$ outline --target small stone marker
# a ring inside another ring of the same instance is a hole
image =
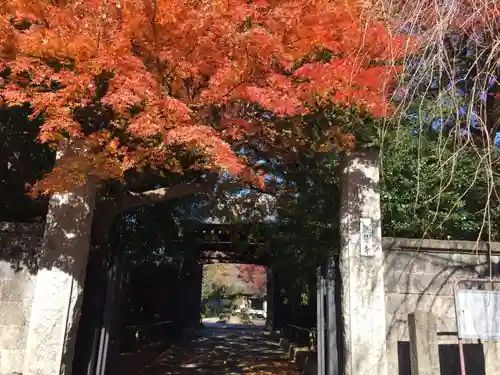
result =
[[[437,325],[435,316],[429,312],[418,311],[412,314],[409,314],[408,318],[410,342],[411,375],[440,375],[439,351],[437,337]]]

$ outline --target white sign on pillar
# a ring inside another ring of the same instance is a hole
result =
[[[373,244],[373,227],[371,218],[360,218],[360,250],[362,256],[371,257],[375,256],[375,250]]]

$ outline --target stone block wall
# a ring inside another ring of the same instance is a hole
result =
[[[442,375],[459,373],[455,309],[453,293],[455,283],[458,279],[485,277],[489,275],[490,261],[495,267],[500,261],[500,244],[491,244],[491,260],[484,244],[478,246],[475,242],[400,239],[384,238],[386,315],[387,329],[388,364],[388,375],[410,375],[409,359],[408,326],[407,320],[408,314],[418,310],[433,312],[436,317],[439,343],[441,370]],[[466,361],[469,368],[468,373],[490,375],[500,373],[500,357],[497,356],[498,350],[485,350],[481,344],[471,342],[466,345],[465,350]]]
[[[27,324],[30,314],[34,288],[34,277],[36,270],[36,254],[41,242],[43,226],[39,224],[24,224],[0,223],[0,375],[18,373],[22,373],[23,360],[26,342]]]

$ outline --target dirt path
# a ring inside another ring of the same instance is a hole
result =
[[[208,328],[201,331],[199,336],[189,346],[170,348],[159,356],[156,362],[145,368],[141,371],[140,375],[237,375],[241,374],[252,375],[299,375],[297,369],[284,356],[277,343],[271,340],[268,333],[262,330],[248,330]]]

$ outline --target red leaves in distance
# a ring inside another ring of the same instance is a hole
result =
[[[245,281],[248,284],[254,286],[256,290],[261,291],[265,290],[267,286],[267,271],[266,267],[258,265],[250,264],[239,264],[239,272],[238,277]]]

